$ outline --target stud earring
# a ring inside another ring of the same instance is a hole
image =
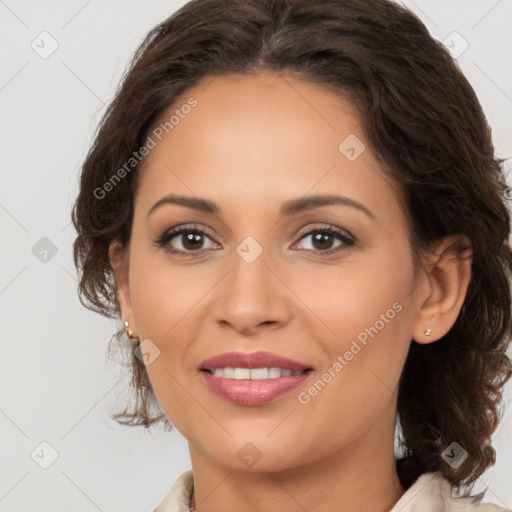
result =
[[[430,336],[431,334],[431,330],[430,328],[426,328],[424,332],[425,336]]]
[[[133,332],[130,330],[129,329],[129,323],[128,321],[124,321],[124,328],[129,338],[131,339],[132,337]]]

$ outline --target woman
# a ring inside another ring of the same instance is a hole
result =
[[[492,144],[489,127],[472,88],[445,49],[410,11],[386,0],[193,0],[151,31],[138,50],[120,88],[105,115],[83,167],[73,220],[78,233],[74,248],[83,304],[123,323],[116,339],[130,340],[136,408],[116,417],[124,424],[174,426],[187,438],[193,469],[181,475],[155,509],[159,512],[198,510],[330,511],[507,510],[469,495],[473,483],[496,461],[490,438],[500,419],[501,389],[512,373],[506,349],[510,341],[510,268],[508,189]],[[404,458],[395,459],[394,433],[398,425]],[[463,498],[451,498],[451,489],[468,488]]]

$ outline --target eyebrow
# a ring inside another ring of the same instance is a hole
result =
[[[290,216],[304,211],[323,206],[336,205],[348,206],[357,209],[361,211],[374,220],[375,216],[366,206],[352,199],[343,196],[333,195],[314,195],[310,196],[289,200],[282,204],[280,212],[281,216]],[[159,207],[165,204],[175,204],[209,214],[218,215],[222,213],[221,209],[213,202],[209,200],[201,198],[186,196],[179,196],[170,194],[157,201],[148,212],[148,216]]]

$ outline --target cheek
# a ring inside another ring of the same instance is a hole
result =
[[[304,431],[317,432],[320,428],[325,439],[332,439],[325,442],[327,452],[355,440],[383,414],[389,415],[390,423],[394,414],[394,405],[398,391],[398,384],[410,343],[408,335],[409,314],[408,305],[394,282],[382,282],[380,287],[369,288],[364,296],[361,292],[356,300],[346,300],[331,317],[324,317],[337,334],[334,340],[322,341],[327,363],[320,370],[316,379],[307,387],[303,389],[298,397]],[[309,450],[313,453],[318,451],[317,442],[311,437]]]
[[[328,336],[319,338],[328,363],[322,370],[329,372],[325,376],[333,393],[332,399],[336,401],[336,393],[340,393],[339,397],[346,407],[363,412],[362,404],[366,402],[369,406],[367,413],[373,407],[369,404],[375,399],[377,407],[396,387],[406,358],[410,342],[411,315],[412,261],[407,258],[407,248],[404,244],[404,252],[399,254],[396,250],[374,256],[357,266],[353,265],[341,268],[328,279],[315,301],[315,311],[321,319]]]
[[[370,287],[365,294],[353,295],[348,294],[338,301],[336,309],[330,305],[329,316],[324,309],[325,322],[335,334],[328,338],[323,339],[322,343],[326,354],[331,373],[342,375],[343,386],[355,396],[365,396],[364,387],[372,381],[378,382],[379,377],[385,382],[389,382],[389,387],[394,388],[409,346],[408,328],[409,322],[407,304],[403,299],[403,293],[395,287],[396,283],[382,283],[382,286]]]
[[[326,339],[331,352],[348,350],[352,340],[358,339],[363,343],[377,335],[382,341],[381,346],[402,323],[404,316],[403,310],[408,302],[412,285],[412,269],[408,260],[397,252],[376,251],[363,257],[343,262],[338,266],[322,267],[304,274],[303,278],[295,280],[294,291],[308,305],[312,305],[309,314],[319,327],[317,333]]]
[[[187,323],[187,317],[193,316],[193,309],[205,296],[214,283],[211,272],[199,265],[195,267],[168,261],[160,251],[150,250],[135,250],[131,256],[130,271],[130,293],[135,320],[140,337],[162,340],[172,337],[173,332],[180,331]]]

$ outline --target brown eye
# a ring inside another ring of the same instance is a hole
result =
[[[301,237],[301,241],[311,237],[311,244],[312,248],[308,250],[325,254],[329,254],[343,250],[350,246],[354,245],[354,240],[342,231],[332,227],[327,227],[325,228],[320,228],[310,231]],[[336,243],[336,239],[340,242],[336,245],[332,245]]]
[[[186,253],[194,254],[202,251],[208,249],[205,245],[207,239],[212,241],[213,247],[216,245],[206,233],[200,229],[188,226],[180,226],[164,233],[155,243],[160,247],[164,247],[172,253],[181,253],[186,255]]]

